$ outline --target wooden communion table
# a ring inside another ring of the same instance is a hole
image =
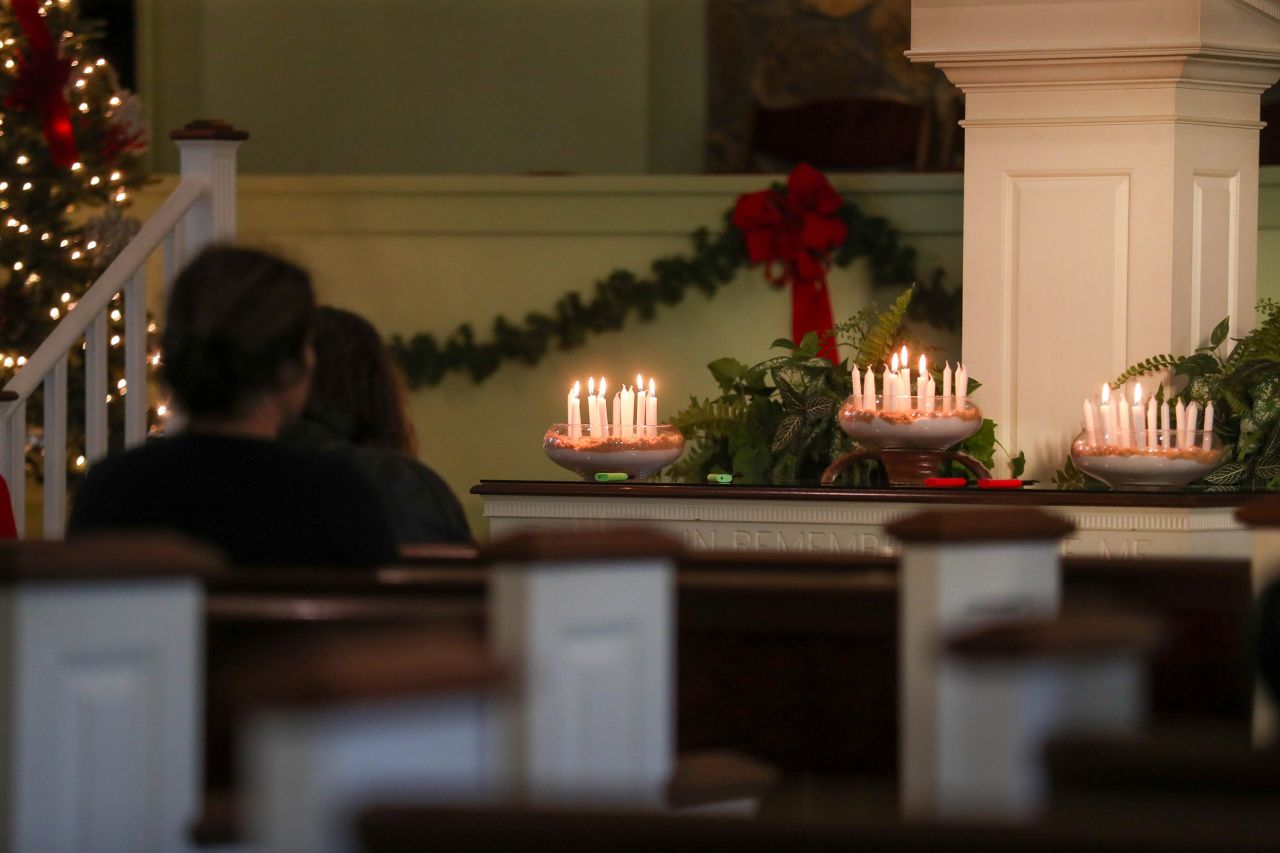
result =
[[[1132,557],[1177,556],[1247,558],[1251,555],[1249,534],[1234,518],[1235,508],[1256,498],[1249,494],[1072,492],[1040,488],[1013,490],[851,489],[810,487],[721,486],[637,483],[603,484],[582,482],[484,480],[470,491],[482,498],[492,538],[532,529],[589,530],[632,524],[662,529],[680,537],[690,549],[727,551],[840,552],[893,554],[898,546],[884,531],[885,525],[905,515],[939,506],[1037,506],[1064,516],[1075,524],[1077,532],[1063,543],[1064,554],[1073,556]]]

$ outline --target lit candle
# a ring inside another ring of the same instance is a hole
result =
[[[854,410],[862,410],[863,408],[861,373],[857,365],[853,363],[851,373],[851,381],[853,404]]]
[[[1211,439],[1212,439],[1214,415],[1214,403],[1211,401],[1207,403],[1204,413],[1203,435],[1202,442],[1202,449],[1207,452],[1212,450]]]
[[[1177,401],[1174,409],[1175,419],[1176,446],[1180,448],[1185,447],[1186,443],[1186,418],[1187,412],[1185,404],[1181,401]]]
[[[944,410],[950,411],[952,407],[952,369],[948,360],[942,373],[942,394]]]
[[[1098,446],[1098,437],[1093,405],[1091,401],[1086,398],[1083,402],[1084,424],[1087,443],[1091,446]]]
[[[1144,408],[1142,402],[1142,391],[1140,383],[1136,383],[1134,391],[1133,400],[1134,400],[1131,412],[1132,419],[1133,445],[1140,450],[1145,447],[1146,440],[1144,426]]]
[[[1103,446],[1109,445],[1116,441],[1115,420],[1110,402],[1110,389],[1108,383],[1103,383],[1100,394],[1100,404],[1099,409],[1103,432]]]
[[[899,355],[894,353],[884,378],[884,402],[886,411],[893,411],[897,409],[898,387],[900,378]]]
[[[608,401],[606,393],[606,380],[602,377],[600,381],[600,387],[597,399],[598,404],[601,429],[600,435],[607,437],[609,424],[608,415]]]
[[[647,412],[646,401],[647,394],[642,376],[637,374],[637,386],[638,392],[636,400],[636,415],[635,424],[637,428],[637,432],[644,432],[638,428],[645,426],[646,422],[645,420]]]
[[[1197,424],[1199,417],[1199,406],[1197,402],[1193,401],[1186,407],[1187,426],[1182,446],[1189,448],[1195,447],[1197,441]]]
[[[864,377],[863,398],[865,409],[875,412],[876,408],[875,378],[872,368],[868,364]]]
[[[649,433],[656,434],[658,423],[658,399],[656,393],[656,384],[654,379],[651,375],[649,382],[649,393],[647,401],[646,419]]]
[[[568,407],[566,422],[569,428],[569,437],[575,439],[581,437],[581,414],[579,397],[580,393],[580,382],[576,380],[569,393],[567,401]]]
[[[1160,408],[1160,420],[1161,442],[1164,448],[1168,449],[1172,447],[1172,437],[1170,427],[1170,409],[1167,397],[1167,395]]]
[[[919,366],[917,382],[917,408],[922,410],[926,408],[926,399],[928,395],[928,382],[927,363],[926,356],[922,354],[919,361]]]
[[[594,377],[589,377],[588,389],[589,393],[587,406],[589,431],[592,436],[599,436],[599,408],[597,404],[597,396],[595,393],[595,381]]]
[[[909,352],[905,344],[901,349],[900,367],[901,373],[900,372],[901,381],[898,387],[899,396],[903,398],[908,398],[911,394],[911,372],[909,358]],[[904,399],[902,409],[910,409],[909,400]]]
[[[967,372],[967,368],[962,364],[958,364],[955,376],[955,393],[956,409],[964,409],[967,394],[968,379]]]

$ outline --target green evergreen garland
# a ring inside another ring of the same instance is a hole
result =
[[[709,299],[749,266],[741,231],[731,224],[732,209],[725,214],[722,228],[714,233],[703,227],[691,234],[692,252],[654,260],[646,276],[618,269],[596,283],[593,295],[588,300],[574,290],[559,299],[550,313],[533,312],[517,323],[500,314],[493,322],[491,340],[479,341],[471,323],[462,324],[442,343],[429,333],[417,333],[407,340],[396,334],[389,346],[402,367],[410,389],[437,385],[452,372],[467,373],[477,384],[491,375],[507,360],[534,366],[552,349],[571,350],[584,344],[588,336],[621,329],[633,314],[643,322],[654,318],[659,305],[679,305],[690,291],[700,291]],[[846,240],[832,258],[834,265],[843,269],[861,258],[867,258],[873,279],[878,285],[907,284],[917,280],[916,250],[901,243],[900,234],[884,218],[865,215],[855,203],[846,200],[837,214],[848,224]],[[961,293],[945,288],[941,269],[917,286],[909,318],[950,330],[959,327]]]

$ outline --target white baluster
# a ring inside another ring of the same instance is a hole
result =
[[[194,206],[181,225],[182,243],[176,248],[190,257],[210,243],[234,240],[236,229],[236,150],[249,135],[217,120],[200,120],[170,134],[180,149],[182,179],[202,179],[208,182],[209,193]]]
[[[68,389],[67,380],[67,355],[64,353],[44,382],[44,416],[43,431],[44,453],[43,479],[44,503],[44,535],[46,539],[58,539],[63,536],[66,520],[67,418]]]
[[[25,498],[25,440],[26,428],[25,423],[26,411],[25,402],[15,402],[5,408],[4,418],[0,425],[0,472],[8,485],[19,536],[23,533],[25,515],[23,511]]]
[[[125,370],[126,392],[123,397],[125,409],[125,447],[135,446],[145,441],[147,429],[147,370],[148,348],[146,290],[146,270],[143,266],[134,275],[125,289],[124,299],[125,329]]]
[[[164,292],[167,296],[178,273],[185,263],[186,255],[183,244],[184,225],[182,219],[165,238],[163,249],[163,282]]]
[[[108,448],[108,423],[106,397],[108,393],[108,336],[107,313],[101,312],[86,331],[85,382],[85,454],[88,465],[105,456]]]

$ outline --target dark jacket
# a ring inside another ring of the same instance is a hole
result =
[[[78,491],[69,524],[70,535],[102,529],[150,529],[179,531],[221,549],[233,563],[244,565],[365,566],[394,562],[397,558],[396,540],[372,488],[354,467],[333,456],[271,441],[212,434],[184,434],[151,442],[96,462]]]
[[[386,448],[358,446],[354,441],[354,425],[339,414],[311,411],[281,436],[283,441],[339,456],[363,474],[378,495],[399,543],[472,542],[472,536],[460,503],[444,480],[427,466],[403,453]]]

